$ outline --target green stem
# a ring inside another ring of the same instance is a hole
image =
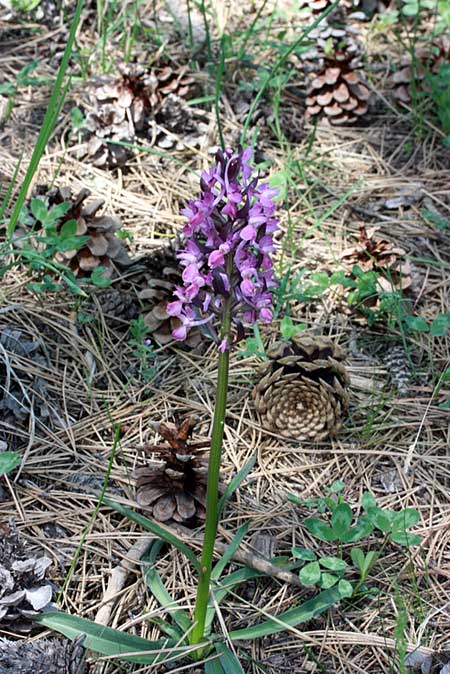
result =
[[[191,645],[201,643],[204,637],[206,614],[209,600],[210,580],[212,566],[214,547],[218,524],[218,514],[219,484],[222,446],[223,440],[228,384],[229,360],[229,348],[219,354],[217,390],[212,433],[211,447],[209,459],[206,504],[206,516],[204,540],[200,565],[201,569],[199,577],[194,615],[194,627],[191,633],[190,640]],[[221,333],[221,339],[226,339],[230,333],[231,319],[230,301],[226,300],[224,308]],[[198,649],[197,656],[202,658],[202,649]]]

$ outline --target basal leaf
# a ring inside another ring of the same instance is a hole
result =
[[[227,501],[230,497],[236,490],[251,471],[255,464],[257,458],[255,454],[239,471],[234,477],[228,485],[218,504],[218,509],[219,515],[224,507]]]
[[[193,565],[196,570],[200,572],[200,565],[193,551],[180,539],[173,533],[141,515],[126,507],[104,496],[103,503],[147,530],[151,531],[159,538],[172,545],[185,555]]]
[[[162,660],[161,649],[173,647],[174,643],[166,639],[162,639],[155,641],[149,641],[140,637],[101,625],[87,619],[60,612],[45,612],[32,619],[39,624],[54,630],[73,640],[82,634],[86,636],[84,643],[85,647],[103,655],[116,656],[122,660],[142,664],[152,664],[156,658]]]
[[[269,619],[250,627],[232,631],[228,635],[233,641],[240,640],[254,639],[284,631],[290,626],[293,627],[306,623],[326,611],[339,601],[341,597],[337,588],[333,587],[320,593],[296,607],[278,615],[275,620]]]
[[[224,670],[225,674],[244,674],[244,671],[239,661],[236,656],[230,648],[226,644],[222,642],[215,645],[216,651],[219,655],[220,662]]]
[[[232,540],[226,549],[221,558],[216,564],[212,570],[211,575],[211,580],[218,580],[220,577],[223,571],[240,545],[248,531],[250,524],[247,523],[239,527]]]

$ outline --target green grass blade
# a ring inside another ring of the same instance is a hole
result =
[[[0,224],[5,213],[9,203],[10,199],[20,168],[24,154],[26,148],[23,148],[21,152],[15,168],[10,182],[6,191],[6,193],[2,203],[0,207]]]
[[[7,227],[7,235],[11,236],[14,231],[19,216],[34,175],[37,169],[55,124],[57,117],[56,111],[61,109],[68,86],[63,87],[64,76],[65,77],[75,38],[76,32],[80,19],[84,3],[84,0],[78,0],[67,42],[58,72],[44,119],[29,164]]]
[[[214,567],[211,573],[211,581],[217,581],[220,577],[227,564],[229,563],[233,555],[237,550],[248,531],[250,524],[246,523],[239,528],[220,559]]]
[[[86,636],[84,643],[85,647],[106,656],[115,656],[128,662],[143,664],[151,664],[157,659],[161,660],[161,648],[172,648],[175,643],[165,639],[150,641],[134,635],[130,635],[119,630],[103,626],[87,619],[60,612],[51,612],[41,613],[33,621],[58,632],[70,639],[74,639],[82,634]]]
[[[116,511],[142,527],[147,530],[151,531],[157,537],[172,545],[186,556],[198,572],[200,571],[200,565],[193,551],[173,533],[130,509],[108,498],[104,498],[103,502]]]
[[[250,472],[254,466],[256,461],[256,453],[241,469],[230,482],[220,500],[218,506],[219,516],[225,505],[226,502],[247,476]]]
[[[300,624],[305,623],[329,609],[341,599],[340,594],[336,586],[320,593],[296,607],[285,612],[276,617],[276,620],[270,619],[253,626],[233,631],[228,634],[231,640],[243,640],[254,639],[286,630],[289,627],[294,627]]]
[[[221,662],[219,658],[215,658],[209,660],[205,662],[204,670],[205,674],[226,674],[222,666]]]
[[[176,608],[177,604],[170,595],[166,589],[159,574],[154,567],[157,555],[161,547],[161,541],[155,541],[150,550],[141,560],[149,565],[144,569],[144,578],[146,583],[150,590],[161,606],[165,608],[176,623],[182,629],[184,633],[190,630],[192,623],[188,615],[185,611]]]
[[[230,648],[224,643],[217,643],[215,647],[217,652],[220,657],[220,662],[225,673],[226,674],[245,674],[243,669],[239,661],[236,656]]]
[[[218,604],[232,591],[234,587],[244,582],[265,575],[261,572],[247,568],[242,568],[226,577],[226,578],[218,587],[218,589],[213,588],[214,596],[216,603]],[[216,610],[214,605],[209,605],[207,611],[205,625],[205,634],[207,637],[210,633]]]

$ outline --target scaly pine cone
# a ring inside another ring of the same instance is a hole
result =
[[[139,292],[138,296],[146,305],[144,316],[144,321],[152,336],[159,344],[163,345],[173,341],[172,333],[180,324],[179,319],[171,316],[167,313],[167,305],[174,300],[173,295],[176,286],[181,284],[181,271],[176,255],[180,242],[179,238],[174,238],[168,245],[162,246],[150,254],[146,260],[149,271],[146,275],[145,287]],[[194,328],[189,331],[187,338],[183,344],[189,348],[196,348],[202,341],[201,331]]]
[[[443,35],[424,46],[416,48],[415,57],[415,66],[412,62],[412,58],[410,54],[403,56],[400,60],[400,68],[392,76],[391,80],[394,87],[394,97],[401,103],[410,104],[412,101],[414,88],[419,95],[429,91],[429,86],[426,79],[427,75],[432,75],[437,73],[442,65],[446,64],[450,64],[450,40],[447,36]]]
[[[399,396],[403,397],[408,395],[412,378],[412,374],[410,364],[404,349],[402,346],[398,345],[387,347],[386,352],[383,356],[383,361],[387,371],[389,379],[398,392]]]
[[[84,659],[84,651],[82,643],[86,635],[82,635],[72,642],[68,641],[41,639],[34,641],[10,641],[6,639],[0,639],[0,674],[84,674],[86,670]]]
[[[82,644],[85,637],[82,635],[72,642],[42,639],[30,642],[22,641],[9,641],[5,639],[0,639],[0,674],[84,674],[86,667],[84,661],[84,651]]]
[[[38,614],[38,612],[50,604],[53,593],[53,586],[45,580],[46,571],[51,564],[51,559],[45,556],[36,558],[27,551],[24,543],[19,540],[17,529],[14,522],[0,524],[0,626],[11,631],[28,631],[32,628],[29,619]]]
[[[163,522],[173,521],[188,524],[205,519],[205,504],[208,460],[202,449],[208,447],[210,443],[191,443],[190,439],[196,422],[194,418],[190,417],[177,426],[173,424],[159,424],[158,432],[167,443],[162,445],[145,445],[144,452],[155,454],[163,463],[154,462],[135,470],[135,475],[137,486],[137,502],[146,509],[150,510],[153,517],[157,520]]]
[[[90,111],[87,115],[85,130],[86,151],[95,166],[104,167],[122,166],[133,155],[133,149],[114,142],[133,144],[137,135],[148,135],[150,119],[165,120],[167,116],[164,107],[171,96],[178,100],[193,97],[195,89],[195,81],[184,66],[176,70],[169,66],[147,70],[141,66],[121,66],[121,77],[103,76],[95,79],[90,95]]]
[[[364,81],[361,71],[362,44],[354,37],[355,31],[351,28],[335,26],[322,22],[310,36],[315,42],[314,49],[305,53],[302,59],[305,65],[305,70],[310,71],[310,82],[307,94],[305,115],[307,119],[320,117],[334,125],[342,125],[354,122],[368,111],[368,103],[370,96],[370,92]]]
[[[277,342],[266,352],[269,360],[262,368],[262,377],[253,390],[253,397],[256,409],[261,414],[263,426],[284,437],[304,441],[320,441],[337,433],[342,428],[342,419],[348,405],[348,397],[345,388],[349,381],[343,361],[344,355],[340,347],[326,337],[294,337],[288,342]]]
[[[105,267],[104,276],[111,276],[113,272],[113,264],[125,266],[130,264],[129,256],[121,240],[115,234],[122,226],[121,220],[111,215],[96,215],[104,203],[104,199],[97,199],[85,205],[85,202],[91,193],[88,189],[82,189],[77,195],[73,197],[71,187],[65,187],[52,189],[48,191],[44,188],[39,188],[38,198],[42,199],[47,205],[49,209],[64,202],[71,202],[70,209],[57,221],[56,228],[59,232],[64,224],[72,219],[77,222],[76,236],[89,236],[88,240],[80,249],[65,251],[56,255],[57,261],[69,266],[75,274],[80,277],[88,276],[95,269],[100,266]],[[36,229],[39,229],[40,222],[36,222]]]
[[[346,270],[351,273],[354,266],[358,266],[365,272],[371,271],[384,272],[378,277],[378,282],[382,289],[390,292],[393,288],[404,291],[410,288],[413,282],[410,262],[405,259],[406,251],[400,247],[384,239],[376,237],[377,227],[367,229],[362,225],[359,229],[359,236],[356,245],[344,250],[341,254],[341,262]]]

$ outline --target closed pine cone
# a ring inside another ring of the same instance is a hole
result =
[[[323,21],[311,36],[315,42],[314,49],[305,53],[302,59],[304,63],[305,70],[310,72],[310,81],[306,101],[306,119],[320,117],[334,125],[340,125],[352,123],[368,111],[370,92],[365,83],[361,67],[362,63],[361,59],[363,52],[362,44],[356,39],[353,29],[328,24]]]
[[[81,635],[72,642],[68,641],[41,639],[34,641],[10,641],[6,639],[0,639],[0,674],[84,674],[87,669],[84,660],[84,650],[82,645],[85,635]]]
[[[189,417],[178,426],[174,424],[159,424],[158,432],[167,443],[160,445],[146,445],[143,451],[156,455],[160,462],[153,461],[148,465],[136,469],[135,474],[137,489],[137,502],[151,513],[156,520],[163,522],[173,521],[186,524],[205,519],[205,507],[208,461],[202,448],[209,447],[209,443],[191,443],[190,439],[196,422],[194,417]]]
[[[269,361],[263,366],[261,379],[253,390],[253,397],[257,411],[261,414],[263,426],[284,437],[304,441],[320,441],[337,433],[342,428],[342,420],[348,404],[348,397],[345,388],[349,381],[343,361],[344,355],[340,347],[326,337],[293,336],[289,342],[277,342],[266,351]]]

